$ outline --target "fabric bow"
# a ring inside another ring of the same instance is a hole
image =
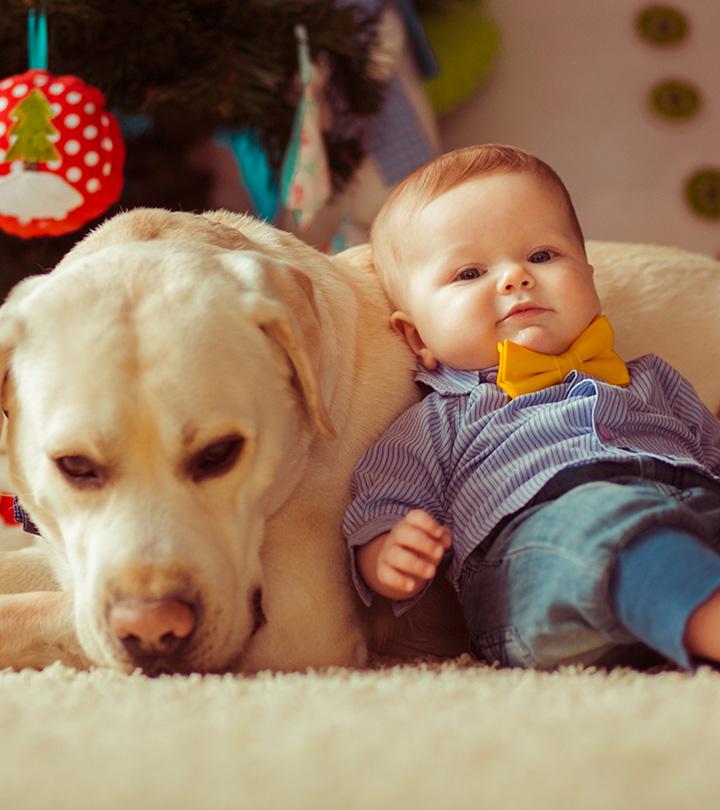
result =
[[[626,385],[631,381],[626,365],[613,349],[614,334],[608,319],[598,315],[571,345],[567,351],[559,355],[550,355],[537,352],[507,340],[498,344],[499,362],[497,385],[513,398],[523,394],[532,393],[561,382],[571,370],[577,370],[614,385]]]

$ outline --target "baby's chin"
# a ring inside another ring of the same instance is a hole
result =
[[[555,335],[551,334],[543,327],[534,325],[529,325],[518,330],[514,336],[509,336],[509,340],[528,349],[542,354],[557,355],[566,351],[569,346],[569,342]]]

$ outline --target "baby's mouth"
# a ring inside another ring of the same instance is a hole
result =
[[[523,304],[519,304],[511,308],[509,312],[501,319],[501,322],[506,322],[510,320],[521,320],[530,319],[543,313],[548,311],[547,309],[538,305],[530,303],[525,303]]]

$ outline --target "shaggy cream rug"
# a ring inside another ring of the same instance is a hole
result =
[[[155,680],[105,671],[77,672],[56,664],[42,672],[0,672],[0,807],[5,810],[111,810],[129,808],[181,810],[312,808],[418,808],[525,808],[529,810],[699,809],[720,807],[720,674],[704,668],[694,675],[667,671],[654,674],[569,669],[553,674],[491,669],[464,658],[441,665],[424,664],[359,672],[343,670],[292,675],[162,677]]]

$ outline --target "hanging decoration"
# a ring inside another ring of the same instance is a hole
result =
[[[422,16],[422,28],[426,34],[427,43],[436,60],[435,66],[425,60],[427,68],[422,72],[426,79],[425,87],[432,106],[438,115],[444,115],[454,111],[470,98],[495,63],[501,46],[501,29],[486,12],[484,0],[464,0],[446,8],[442,7],[428,10]],[[414,6],[409,0],[402,0],[404,5]],[[415,45],[416,54],[419,48]]]
[[[105,108],[104,95],[74,75],[56,76],[47,71],[47,25],[44,10],[37,13],[32,8],[28,16],[28,49],[30,70],[0,81],[0,229],[20,237],[55,236],[77,230],[85,223],[97,217],[119,198],[123,182],[124,146],[117,121]]]
[[[319,94],[321,81],[317,70],[310,60],[307,31],[304,25],[296,25],[295,32],[298,48],[299,78],[301,88],[299,101],[288,147],[281,171],[281,196],[285,206],[290,210],[301,231],[305,230],[328,200],[332,191],[332,186],[320,120],[320,109]]]

